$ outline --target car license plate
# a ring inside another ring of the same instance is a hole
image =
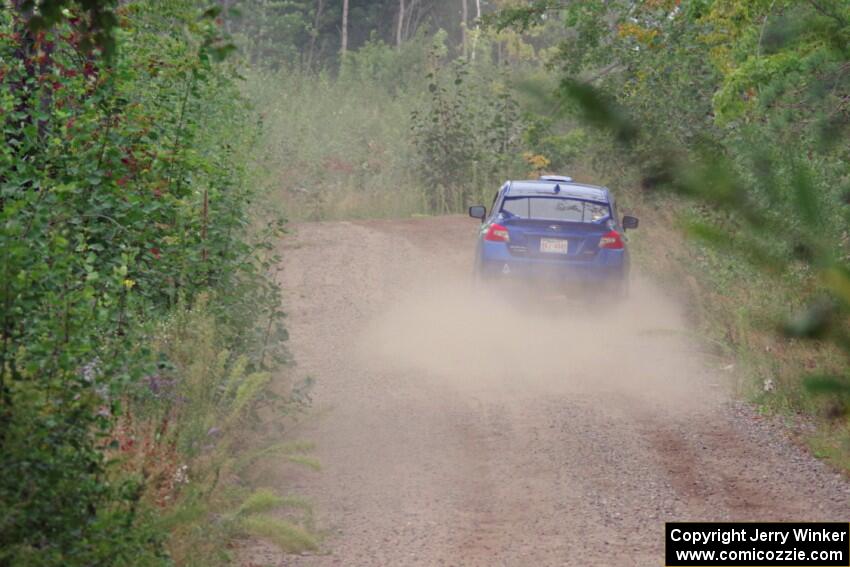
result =
[[[564,239],[545,238],[541,238],[540,243],[540,249],[541,253],[568,254],[568,240]]]

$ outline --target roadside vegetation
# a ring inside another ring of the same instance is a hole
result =
[[[644,221],[633,237],[642,272],[683,293],[704,340],[734,381],[740,395],[794,423],[815,424],[800,433],[815,454],[850,470],[848,200],[850,192],[850,8],[843,0],[590,0],[585,2],[490,0],[302,0],[136,1],[10,0],[0,9],[0,109],[4,126],[0,190],[0,565],[215,565],[231,560],[233,540],[260,536],[291,552],[317,548],[308,502],[264,489],[249,473],[254,464],[269,457],[316,469],[309,445],[280,435],[309,400],[309,386],[288,369],[274,244],[290,220],[321,220],[460,213],[471,203],[487,203],[503,180],[554,172],[608,185]]]
[[[238,67],[224,59],[232,49],[216,21],[218,11],[188,0],[131,3],[43,2],[38,14],[24,1],[0,9],[0,111],[4,124],[0,181],[0,564],[19,566],[222,564],[228,560],[227,542],[239,535],[271,536],[293,551],[316,546],[302,526],[268,515],[289,505],[279,495],[254,491],[243,479],[239,463],[266,455],[280,434],[268,435],[306,402],[306,387],[280,378],[286,359],[279,291],[269,271],[277,262],[272,245],[283,227],[278,216],[259,213],[263,195],[249,168],[260,131],[238,88]],[[304,445],[279,448],[305,460]]]

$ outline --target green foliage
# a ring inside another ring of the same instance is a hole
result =
[[[79,27],[78,33],[80,33],[77,44],[82,51],[89,52],[96,48],[100,49],[107,58],[112,58],[115,50],[115,28],[119,27],[115,11],[117,0],[13,0],[12,5],[22,16],[26,17],[28,28],[33,34],[49,30],[58,24],[68,21],[82,21],[83,25]]]
[[[411,111],[412,135],[417,153],[416,165],[425,188],[428,211],[438,213],[458,211],[474,197],[479,199],[482,187],[498,185],[512,171],[522,168],[519,158],[526,126],[511,90],[509,80],[503,73],[492,79],[492,67],[483,62],[473,66],[461,58],[449,64],[445,62],[446,52],[442,37],[439,33],[434,39],[428,58],[427,88],[429,95],[422,106]]]
[[[175,2],[130,2],[112,11],[110,2],[80,2],[85,12],[75,13],[77,3],[41,2],[36,22],[7,9],[0,12],[0,114],[4,123],[0,171],[0,470],[0,563],[15,565],[84,565],[165,564],[165,534],[151,523],[149,508],[161,481],[146,474],[127,473],[127,460],[107,458],[127,451],[116,428],[134,415],[172,419],[199,416],[196,424],[187,419],[181,442],[187,460],[198,451],[210,421],[226,416],[244,418],[264,381],[249,378],[264,375],[282,359],[278,288],[265,273],[275,261],[268,239],[280,228],[275,218],[255,229],[251,204],[257,194],[247,181],[246,163],[253,140],[250,114],[239,93],[234,67],[221,61],[231,49],[214,20],[216,13],[187,0]],[[191,341],[215,354],[211,376],[154,346],[157,324],[209,294],[215,299],[204,307],[206,336]],[[120,46],[110,59],[86,49],[90,40],[108,49],[98,33],[114,33]],[[230,400],[222,400],[212,380],[238,381]],[[119,27],[106,29],[101,8],[116,16]],[[175,471],[160,471],[169,479]]]
[[[428,74],[428,90],[431,95],[428,106],[424,112],[414,110],[412,116],[414,138],[419,155],[418,166],[426,186],[429,211],[442,212],[459,209],[466,200],[467,180],[472,177],[477,155],[473,137],[471,93],[463,87],[468,72],[463,62],[459,61],[454,64],[449,77],[445,78],[438,75],[440,69],[434,68]],[[432,50],[432,59],[438,59],[435,46]]]
[[[425,82],[422,77],[425,76],[428,62],[427,54],[435,40],[424,33],[420,33],[396,48],[373,36],[373,37],[357,50],[349,51],[340,65],[339,74],[341,84],[347,85],[358,84],[362,85],[373,83],[392,96],[417,98],[417,91],[425,87]],[[444,38],[446,34],[439,32],[437,37]]]
[[[501,30],[511,28],[524,31],[541,24],[550,12],[564,6],[560,0],[535,0],[524,5],[509,5],[496,12],[487,15],[484,19],[485,24]]]
[[[228,29],[232,30],[236,39],[246,52],[252,62],[268,61],[272,65],[287,63],[291,64],[299,62],[301,54],[299,47],[311,40],[323,44],[319,39],[322,28],[330,23],[326,14],[315,15],[314,2],[285,0],[260,1],[256,0],[242,0],[231,3],[232,9],[223,15]],[[315,54],[305,54],[305,58],[313,57]]]
[[[259,360],[253,361],[245,354],[234,357],[225,327],[215,315],[212,306],[220,302],[201,295],[191,309],[179,309],[159,325],[151,341],[161,361],[156,373],[147,376],[145,381],[134,388],[135,409],[158,422],[173,420],[181,424],[172,433],[176,445],[184,457],[193,457],[215,445],[224,451],[219,457],[230,459],[236,451],[221,439],[230,441],[259,422],[258,413],[264,406],[286,412],[283,401],[269,391],[271,376],[269,371],[256,369],[262,367]]]

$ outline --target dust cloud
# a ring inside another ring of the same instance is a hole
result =
[[[633,282],[629,298],[615,305],[601,298],[591,302],[587,296],[572,297],[536,289],[520,291],[479,288],[464,280],[450,280],[408,291],[371,322],[363,332],[360,351],[365,360],[404,372],[414,372],[421,379],[477,397],[520,398],[574,393],[622,396],[687,411],[715,398],[719,388],[715,377],[705,376],[706,365],[688,332],[688,324],[677,304],[656,287],[643,281]]]

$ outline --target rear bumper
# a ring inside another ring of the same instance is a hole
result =
[[[592,283],[597,282],[621,281],[627,278],[629,266],[628,253],[625,249],[619,250],[604,249],[599,251],[592,260],[568,260],[560,258],[549,259],[537,257],[530,258],[512,255],[504,244],[484,242],[478,254],[476,270],[482,278],[490,280],[508,280],[525,279],[549,281],[582,282]]]

